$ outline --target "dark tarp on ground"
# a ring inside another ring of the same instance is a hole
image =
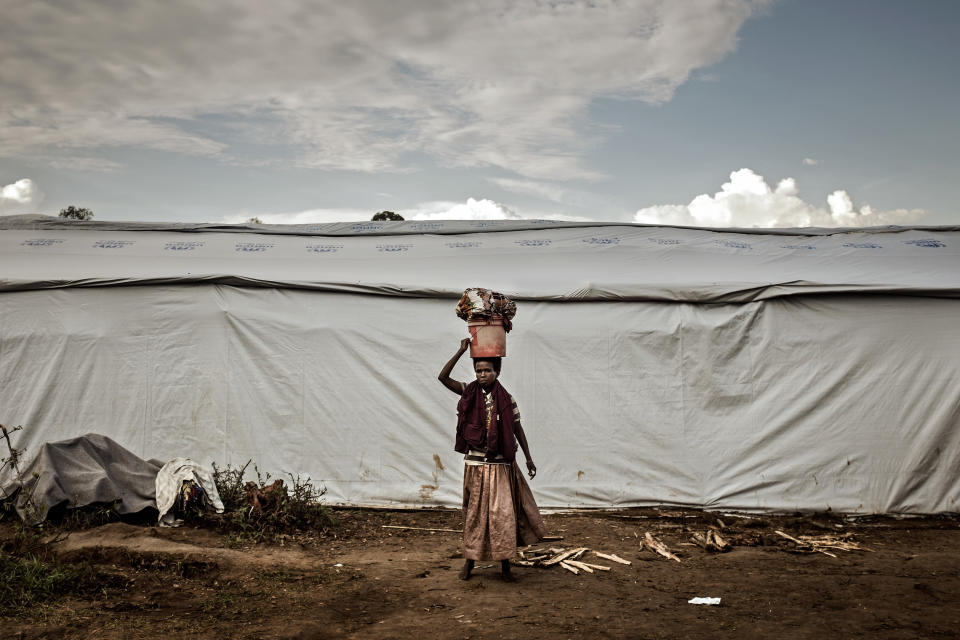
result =
[[[24,484],[16,500],[16,509],[21,518],[30,525],[42,522],[53,508],[65,504],[73,509],[97,503],[116,503],[115,510],[121,514],[133,514],[149,507],[155,508],[155,478],[162,465],[152,461],[143,460],[108,437],[93,433],[53,443],[45,443],[23,472]],[[17,482],[2,487],[1,495],[8,496],[17,491]]]

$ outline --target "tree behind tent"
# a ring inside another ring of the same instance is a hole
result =
[[[60,218],[79,220],[89,220],[93,218],[94,214],[92,210],[84,207],[77,207],[72,205],[60,210],[59,215]]]

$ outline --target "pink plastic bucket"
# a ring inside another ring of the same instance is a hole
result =
[[[471,336],[470,353],[470,358],[485,357],[501,357],[506,356],[506,333],[503,326],[503,319],[495,316],[487,320],[468,321],[467,325]]]

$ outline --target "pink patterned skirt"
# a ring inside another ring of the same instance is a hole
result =
[[[464,472],[463,504],[464,524],[464,558],[482,561],[493,561],[509,559],[516,555],[518,544],[532,544],[542,539],[546,534],[546,529],[530,489],[518,465],[514,462],[510,464],[493,464],[465,465]]]

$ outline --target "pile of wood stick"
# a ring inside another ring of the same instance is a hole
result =
[[[534,548],[526,547],[518,551],[519,559],[513,561],[517,565],[547,568],[558,566],[578,576],[581,572],[589,573],[610,571],[612,567],[584,561],[584,555],[591,551],[588,547],[580,547],[568,549],[553,547]],[[592,550],[593,556],[617,563],[628,565],[633,563],[614,554],[609,554]]]
[[[722,537],[716,528],[711,527],[703,534],[698,532],[694,532],[691,537],[692,541],[707,551],[716,552],[726,552],[731,550],[732,546]]]
[[[776,534],[796,544],[796,551],[810,553],[818,552],[836,558],[835,554],[826,550],[828,549],[848,551],[873,551],[867,548],[852,540],[853,534],[849,532],[844,534],[813,536],[802,535],[794,537],[779,530],[775,530]]]

